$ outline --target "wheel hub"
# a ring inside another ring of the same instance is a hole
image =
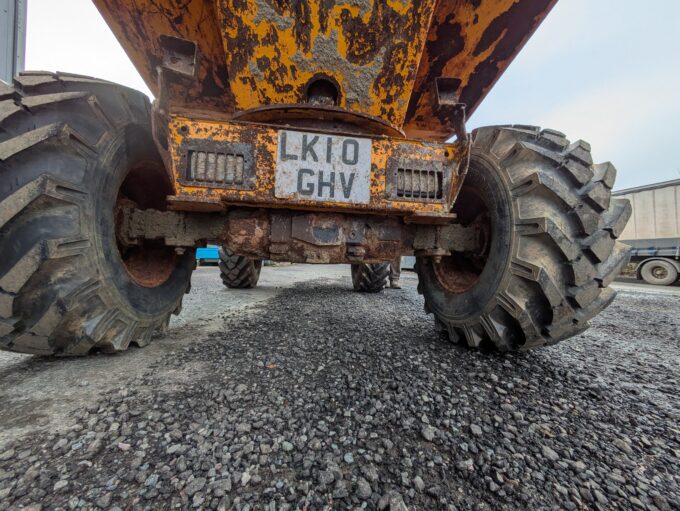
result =
[[[652,273],[653,276],[658,279],[663,279],[667,278],[669,273],[668,273],[667,269],[661,266],[657,266],[653,268]]]
[[[491,222],[486,205],[477,192],[469,187],[464,187],[459,196],[458,204],[466,204],[465,208],[453,209],[462,225],[474,228],[477,233],[477,244],[478,250],[474,252],[454,253],[450,256],[442,257],[440,261],[433,263],[434,272],[440,285],[448,291],[455,294],[461,294],[471,289],[476,285],[485,266],[487,261],[491,243]]]
[[[166,282],[172,274],[178,263],[178,256],[173,247],[169,247],[158,241],[145,239],[137,240],[132,243],[123,236],[121,231],[123,214],[123,209],[132,207],[141,209],[154,208],[164,208],[164,197],[155,197],[151,194],[146,195],[140,192],[151,190],[155,188],[145,186],[148,176],[157,173],[157,169],[144,166],[137,166],[129,171],[118,193],[114,214],[116,225],[116,241],[120,257],[127,274],[137,285],[148,288],[155,288]]]

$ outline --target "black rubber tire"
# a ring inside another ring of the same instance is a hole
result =
[[[643,264],[640,270],[640,276],[646,283],[661,286],[667,286],[672,284],[678,280],[678,272],[675,266],[670,262],[662,260],[652,260]],[[660,275],[654,270],[662,270],[662,274]]]
[[[435,314],[437,327],[455,342],[463,342],[472,347],[489,348],[504,351],[524,350],[555,343],[584,331],[592,318],[610,304],[616,293],[608,286],[628,263],[630,247],[617,241],[632,211],[628,199],[610,199],[616,172],[610,162],[593,166],[588,143],[581,141],[570,144],[562,133],[525,126],[484,127],[473,132],[473,147],[470,168],[455,208],[461,220],[475,208],[475,200],[481,199],[488,210],[490,247],[477,279],[469,281],[463,290],[454,289],[453,281],[438,277],[452,262],[459,265],[460,260],[447,258],[438,265],[430,258],[416,258],[420,292],[424,295],[426,311]]]
[[[170,183],[152,140],[148,99],[142,93],[104,81],[82,76],[39,72],[22,74],[15,79],[14,86],[0,85],[0,349],[43,355],[82,355],[95,348],[108,352],[124,350],[132,343],[142,346],[149,342],[154,331],[166,329],[171,313],[178,313],[195,264],[193,250],[180,257],[170,256],[167,277],[158,287],[143,287],[133,280],[123,264],[116,242],[114,211],[119,190],[130,168],[144,181],[137,191],[140,205],[159,196],[163,204]],[[163,207],[156,202],[151,207]]]
[[[355,291],[370,293],[376,293],[382,291],[387,285],[390,272],[390,265],[388,261],[384,263],[366,264],[351,264],[351,272],[353,287]]]
[[[258,282],[262,266],[262,261],[250,259],[246,257],[236,255],[232,251],[225,247],[219,247],[219,256],[220,260],[219,265],[222,282],[226,287],[234,289],[243,289],[254,288]]]

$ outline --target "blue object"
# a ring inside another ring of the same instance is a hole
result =
[[[209,263],[218,263],[219,261],[218,247],[212,245],[205,248],[198,248],[196,251],[196,258],[199,265]]]

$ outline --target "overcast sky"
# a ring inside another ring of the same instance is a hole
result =
[[[470,120],[470,127],[509,123],[534,124],[563,131],[572,139],[581,138],[591,143],[596,161],[611,160],[619,170],[616,189],[680,178],[680,41],[680,0],[561,0]],[[60,70],[104,78],[150,93],[94,7],[90,0],[29,0],[26,68],[36,70]]]

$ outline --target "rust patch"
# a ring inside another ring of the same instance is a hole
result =
[[[144,246],[127,248],[121,255],[126,271],[133,281],[142,287],[153,288],[160,286],[169,279],[177,265],[177,256],[172,249],[164,246],[145,244]]]
[[[158,69],[164,57],[159,38],[170,36],[195,43],[198,50],[195,75],[190,78],[168,75],[164,85],[168,112],[196,112],[214,119],[230,118],[236,112],[271,105],[297,105],[306,101],[305,88],[317,76],[326,75],[340,86],[339,109],[379,118],[407,133],[410,138],[444,140],[452,136],[452,128],[438,110],[433,95],[433,85],[437,77],[459,82],[455,93],[471,114],[553,6],[555,0],[183,0],[93,0],[154,94],[159,97]]]
[[[493,21],[484,32],[481,39],[473,51],[474,56],[481,56],[493,46],[493,52],[491,56],[478,64],[467,83],[460,94],[460,101],[469,105],[468,112],[471,114],[499,77],[501,73],[528,40],[528,36],[534,32],[542,20],[549,5],[555,2],[551,0],[516,3],[504,14]]]
[[[342,100],[339,107],[359,113],[380,117],[393,124],[402,125],[408,101],[434,0],[403,1],[339,0],[254,0],[246,4],[229,0],[217,1],[229,67],[230,83],[238,110],[248,110],[271,104],[293,105],[305,102],[306,85],[317,76],[326,75],[339,85]],[[266,56],[268,66],[256,65],[263,63]]]
[[[474,287],[479,280],[480,274],[479,270],[470,264],[467,258],[458,254],[450,256],[443,257],[439,263],[433,263],[433,268],[437,279],[442,286],[448,291],[454,294],[460,294],[465,292]]]
[[[438,77],[448,78],[459,82],[456,94],[461,102],[467,105],[468,117],[476,109],[486,94],[509,65],[525,43],[558,0],[443,0],[438,3],[434,13],[419,67],[403,128],[409,137],[443,140],[452,137],[453,129],[437,109],[432,85]]]
[[[431,79],[443,76],[444,67],[452,60],[464,50],[465,42],[461,34],[461,25],[457,22],[453,14],[447,14],[443,21],[435,27],[435,37],[427,40],[425,47],[425,52],[433,57],[428,63],[430,69],[426,78],[421,78],[416,84],[408,108],[407,115],[407,119],[411,119],[415,118],[419,99],[426,95],[427,88],[432,86]],[[418,121],[422,122],[427,120],[419,116]]]
[[[169,84],[168,91],[169,104],[174,108],[189,108],[207,110],[229,111],[234,109],[234,97],[230,88],[223,47],[213,2],[201,0],[186,0],[179,2],[159,0],[92,0],[137,68],[146,84],[157,98],[159,93],[157,68],[163,63],[163,57],[160,42],[161,36],[172,36],[196,42],[199,47],[196,79],[189,81],[182,81]]]

